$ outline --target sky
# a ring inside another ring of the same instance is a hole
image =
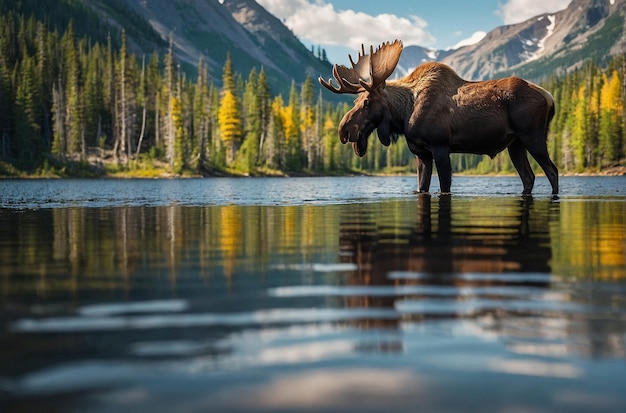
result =
[[[477,42],[489,31],[499,26],[521,22],[539,14],[554,12],[565,9],[571,0],[440,0],[429,1],[408,0],[255,0],[261,5],[284,22],[307,47],[323,47],[332,63],[348,63],[347,53],[355,55],[361,44],[376,46],[385,41],[401,39],[405,46],[416,45],[443,50]]]

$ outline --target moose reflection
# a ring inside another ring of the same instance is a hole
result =
[[[358,269],[347,282],[352,285],[387,286],[411,286],[452,287],[452,296],[455,290],[462,294],[464,288],[499,286],[549,287],[549,276],[540,277],[536,274],[549,274],[551,257],[550,234],[546,221],[559,219],[558,204],[553,205],[549,201],[535,202],[532,198],[524,197],[518,200],[490,201],[481,205],[480,209],[472,208],[471,203],[460,199],[453,200],[450,195],[442,195],[434,199],[428,194],[421,194],[418,199],[415,220],[393,225],[377,222],[364,223],[361,217],[343,216],[340,228],[340,244],[343,260],[358,264]],[[371,307],[394,307],[399,297],[362,296],[351,298],[347,305]],[[436,295],[444,292],[447,299],[467,300],[466,296],[449,297],[449,290],[439,291],[435,289],[424,291],[423,297],[429,297],[429,291]],[[439,316],[454,317],[461,316],[453,311],[418,315],[421,317]],[[504,299],[496,292],[486,292],[487,298]],[[484,311],[501,311],[490,308]],[[499,275],[492,278],[488,274]],[[533,274],[527,278],[523,274]],[[384,319],[381,323],[390,323]]]

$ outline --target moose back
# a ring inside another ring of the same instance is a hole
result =
[[[464,153],[485,154],[493,157],[506,148],[522,181],[524,194],[531,194],[534,184],[535,176],[529,163],[527,153],[533,157],[544,171],[552,187],[552,194],[558,194],[558,169],[550,159],[547,148],[547,135],[550,122],[554,115],[554,100],[550,93],[534,84],[517,77],[475,82],[463,80],[447,65],[431,62],[420,65],[410,74],[398,80],[387,80],[397,65],[403,48],[400,40],[383,44],[375,50],[371,46],[368,54],[362,46],[356,64],[349,55],[351,67],[335,64],[332,71],[336,82],[319,78],[320,83],[332,92],[357,94],[353,108],[345,114],[337,130],[342,143],[352,142],[355,153],[361,157],[366,154],[369,135],[376,129],[381,144],[387,146],[401,135],[405,136],[409,149],[417,158],[418,192],[429,192],[434,160],[438,173],[441,192],[450,192],[452,172],[449,153]]]

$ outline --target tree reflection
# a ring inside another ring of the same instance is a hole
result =
[[[71,208],[23,211],[0,210],[0,296],[6,301],[57,301],[89,299],[91,295],[107,295],[113,293],[118,296],[139,298],[176,296],[181,285],[194,291],[198,285],[228,285],[233,277],[246,277],[250,274],[261,275],[286,256],[290,259],[307,259],[312,251],[337,251],[337,235],[338,219],[335,209],[312,206],[287,206],[279,207],[245,206],[185,207],[175,205],[166,207]]]
[[[367,319],[352,322],[358,327],[401,329],[401,322],[466,317],[491,321],[482,327],[505,337],[544,339],[584,335],[589,340],[550,347],[515,344],[515,351],[530,352],[573,350],[592,355],[624,355],[624,324],[616,317],[587,317],[583,307],[604,308],[623,314],[626,304],[612,282],[626,280],[626,203],[620,200],[595,199],[554,201],[529,197],[465,197],[420,195],[415,199],[386,199],[378,202],[337,205],[165,207],[74,208],[30,210],[0,209],[0,307],[11,311],[29,313],[36,304],[53,304],[64,311],[86,303],[169,298],[197,299],[204,310],[253,311],[278,304],[265,294],[270,287],[318,284],[376,287],[424,286],[433,288],[407,293],[352,294],[278,301],[285,306],[346,306],[358,308],[397,308],[400,301],[416,309],[394,319]],[[546,294],[561,294],[554,307],[520,308],[506,304],[515,300],[496,291],[474,293],[482,287],[532,287]],[[320,275],[300,269],[312,263],[335,264],[337,260],[352,264],[353,271],[333,270]],[[392,340],[374,344],[366,343],[357,350],[389,352],[402,351],[402,342]],[[569,304],[582,306],[584,311],[576,313],[563,310]],[[436,306],[435,310],[417,304]]]

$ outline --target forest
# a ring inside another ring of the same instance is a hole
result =
[[[324,101],[318,84],[311,74],[299,85],[292,81],[289,96],[272,94],[262,67],[245,74],[238,72],[228,57],[219,84],[209,77],[206,63],[199,60],[197,76],[189,76],[175,60],[171,43],[167,53],[136,56],[128,50],[125,31],[116,39],[98,42],[87,36],[78,37],[71,22],[62,32],[33,17],[10,12],[0,15],[0,176],[158,176],[238,174],[251,175],[378,173],[402,173],[415,170],[415,162],[403,139],[386,148],[371,139],[367,156],[358,158],[349,146],[341,145],[337,136],[337,124],[351,105]],[[554,95],[557,104],[548,142],[550,154],[561,172],[596,172],[625,163],[626,158],[624,77],[626,62],[623,55],[615,58],[605,67],[599,67],[592,61],[566,75],[547,76],[542,85]],[[454,172],[490,173],[513,173],[514,169],[504,152],[493,159],[484,156],[460,154],[452,156]]]

